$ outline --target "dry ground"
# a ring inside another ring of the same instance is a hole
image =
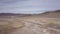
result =
[[[2,15],[4,16],[0,16],[0,34],[60,34],[60,18],[59,14],[60,16],[59,12],[52,12],[54,13],[49,13],[36,15],[32,15],[28,16],[29,15],[25,16],[27,15],[23,16],[19,16],[19,15],[17,16],[13,15],[14,16],[9,15],[11,16],[7,15],[8,16],[4,15],[6,16]]]

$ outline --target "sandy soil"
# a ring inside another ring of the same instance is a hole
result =
[[[0,18],[0,34],[60,34],[60,13],[58,12],[50,12],[48,13],[41,14],[35,15],[1,15]]]

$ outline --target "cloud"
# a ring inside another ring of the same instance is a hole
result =
[[[60,9],[60,0],[0,0],[0,13],[4,12],[5,13],[33,13],[31,14],[36,13],[41,13],[47,11]]]

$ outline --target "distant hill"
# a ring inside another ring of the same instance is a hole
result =
[[[54,11],[50,11],[52,12],[48,11],[47,12],[40,14],[21,14],[9,13],[0,13],[0,17],[3,16],[18,16],[22,17],[22,16],[24,17],[27,16],[25,17],[30,16],[34,16],[45,17],[56,18],[60,18],[60,10],[56,10]]]
[[[54,17],[52,18],[56,17],[54,18],[60,18],[60,10],[55,10],[57,11],[47,12],[41,14],[37,14],[40,16],[45,17]]]
[[[9,13],[0,13],[0,17],[7,17],[16,16],[23,17],[28,16],[32,16],[32,14],[21,14]]]

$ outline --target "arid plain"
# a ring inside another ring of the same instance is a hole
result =
[[[40,14],[17,14],[5,13],[1,13],[0,16],[0,34],[60,34],[60,10],[56,10],[58,11],[51,12],[47,12]]]

